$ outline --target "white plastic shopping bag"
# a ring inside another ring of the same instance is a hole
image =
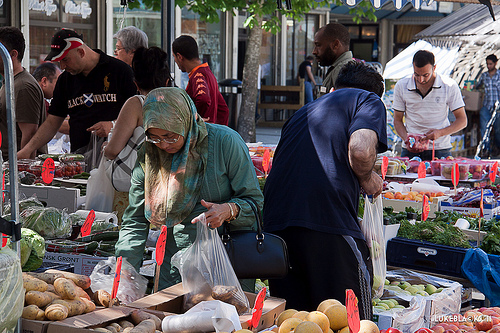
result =
[[[106,173],[107,165],[110,161],[102,157],[98,168],[91,170],[87,186],[86,202],[85,207],[88,210],[92,210],[102,212],[111,212],[112,209],[115,191],[109,178]]]

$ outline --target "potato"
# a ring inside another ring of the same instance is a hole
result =
[[[72,300],[67,300],[67,301],[70,305],[72,308],[72,313],[75,313],[72,315],[80,315],[84,313],[87,307],[85,303],[80,299],[82,298],[77,297],[76,299]]]
[[[105,329],[106,329],[113,333],[118,333],[117,329],[113,326],[106,326]]]
[[[83,299],[84,298],[90,301],[91,299],[90,295],[84,290],[80,287],[75,285],[77,296]]]
[[[121,320],[117,323],[124,329],[129,327],[133,328],[134,326],[135,325],[130,322],[126,320]]]
[[[74,299],[78,297],[75,289],[73,284],[67,279],[65,278],[59,278],[55,280],[54,285],[57,294],[61,296],[64,299]]]
[[[134,324],[137,325],[144,321],[150,319],[151,321],[152,319],[155,324],[155,329],[161,330],[161,320],[155,315],[144,311],[138,310],[134,310],[131,314],[131,319]]]
[[[55,280],[56,279],[60,277],[64,277],[64,275],[59,273],[41,273],[31,272],[27,272],[27,274],[31,276],[39,279],[46,282],[48,284],[53,284]]]
[[[44,307],[53,301],[52,297],[44,292],[36,291],[30,290],[32,291],[28,291],[25,295],[25,303],[29,305],[36,305],[40,308]]]
[[[35,320],[37,320],[41,321],[45,320],[45,311],[41,309],[39,309],[38,312],[37,316]]]
[[[65,306],[68,310],[68,317],[75,315],[76,311],[72,305],[73,304],[70,304],[68,300],[58,299],[56,299],[52,301],[50,305],[55,304],[59,304]]]
[[[100,327],[98,328],[97,328],[92,329],[99,332],[108,333],[112,333],[111,331],[105,328]]]
[[[52,269],[50,269],[45,272],[50,273],[58,273],[62,274],[65,278],[72,280],[75,284],[85,290],[86,289],[90,288],[91,282],[90,277],[83,275],[73,273],[69,272],[60,271]]]
[[[155,328],[156,325],[154,320],[152,319],[146,319],[130,330],[130,333],[155,333],[156,329]]]
[[[130,332],[133,328],[134,326],[130,327],[127,327],[123,329],[122,333],[130,333]]]
[[[46,282],[43,281],[33,277],[25,273],[23,273],[23,285],[26,291],[26,292],[31,291],[39,291],[43,292],[46,291],[48,286]]]
[[[81,300],[85,305],[85,309],[84,313],[88,313],[94,311],[96,309],[96,305],[92,301],[85,298],[80,298]]]
[[[248,309],[245,303],[238,299],[237,294],[238,291],[236,287],[232,286],[217,285],[212,288],[212,292],[211,296],[215,299],[231,304],[235,306],[239,315],[245,313]]]
[[[62,298],[58,295],[54,293],[56,292],[45,291],[45,294],[49,295],[51,298],[51,302],[56,299],[60,299]],[[48,285],[51,286],[53,285]]]
[[[55,294],[56,292],[54,287],[53,284],[48,284],[47,286],[47,290],[45,291],[51,292]]]
[[[118,332],[122,331],[122,327],[117,323],[111,323],[107,326],[111,326],[115,328],[117,332]]]
[[[61,304],[50,304],[45,310],[45,317],[50,320],[63,320],[67,318],[68,316],[68,308]]]
[[[41,310],[37,305],[31,304],[33,305],[29,305],[23,308],[22,317],[23,318],[25,319],[36,320],[36,319],[38,315],[38,311]]]
[[[103,290],[97,290],[93,295],[93,301],[94,301],[96,305],[100,305],[105,307],[109,307],[109,305],[111,302],[111,296],[107,291]]]

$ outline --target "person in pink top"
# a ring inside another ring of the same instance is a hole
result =
[[[189,73],[189,79],[186,91],[194,102],[198,113],[207,122],[224,125],[228,125],[229,113],[228,107],[223,97],[218,88],[218,84],[214,75],[211,71],[207,63],[202,63],[199,57],[198,46],[195,40],[191,36],[183,35],[175,39],[172,45],[172,50],[175,61],[181,71]]]

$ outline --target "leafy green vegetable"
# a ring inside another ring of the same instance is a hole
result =
[[[21,213],[21,217],[23,217],[23,227],[29,228],[37,232],[42,236],[46,238],[65,238],[71,235],[72,227],[69,217],[65,210],[60,210],[53,207],[42,208],[38,207],[31,207]]]
[[[21,228],[21,235],[22,237],[20,241],[21,262],[21,266],[24,271],[30,271],[35,270],[41,266],[43,261],[43,258],[45,254],[45,242],[44,238],[34,231],[26,228]]]
[[[469,248],[471,247],[466,235],[458,228],[457,228],[452,225],[442,221],[429,220],[412,224],[405,220],[402,220],[398,233],[398,237],[428,241],[433,243],[438,244],[456,247]]]

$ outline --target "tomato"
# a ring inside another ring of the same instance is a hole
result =
[[[420,328],[413,333],[434,333],[433,331],[428,328]]]
[[[403,333],[398,329],[393,327],[389,327],[386,331],[386,333]]]

